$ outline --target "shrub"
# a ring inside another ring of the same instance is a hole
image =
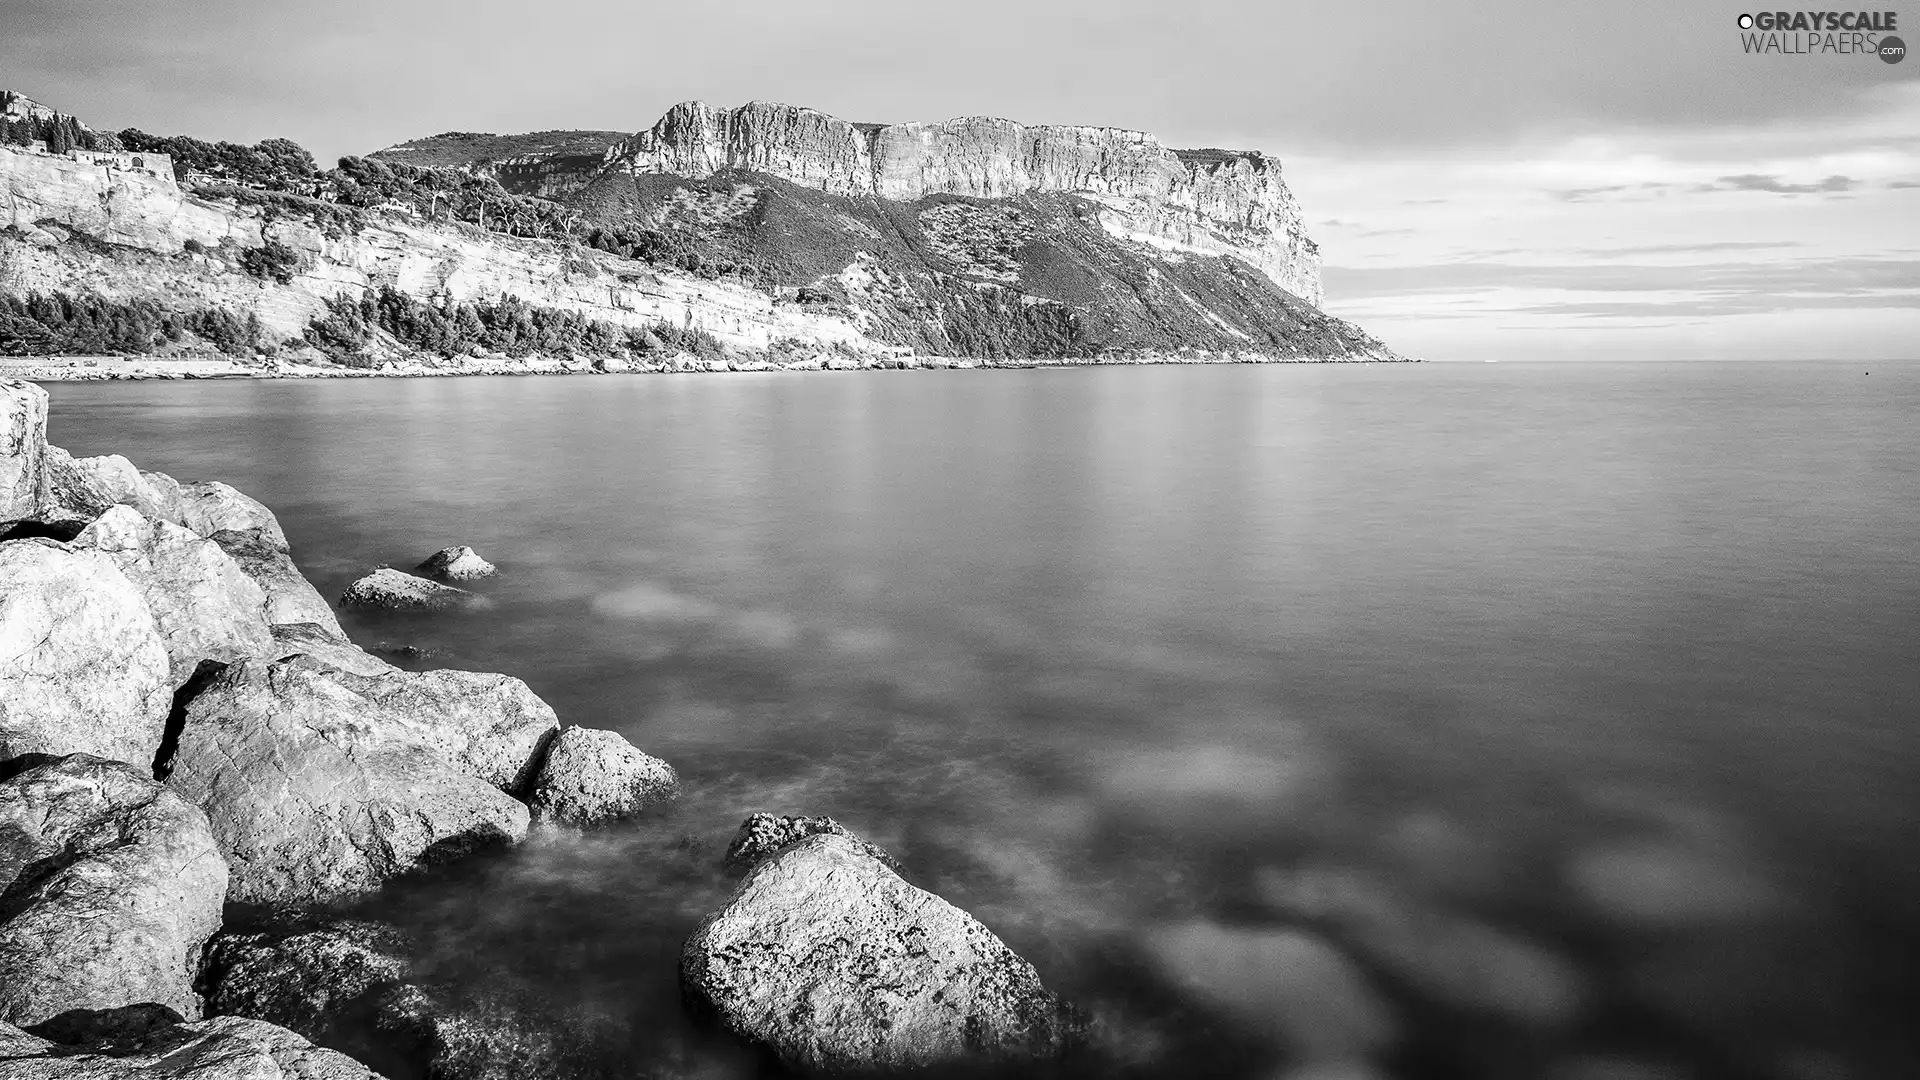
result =
[[[239,260],[243,269],[250,274],[263,280],[270,279],[286,284],[292,281],[300,262],[299,253],[277,241],[269,240],[261,246],[243,251]]]

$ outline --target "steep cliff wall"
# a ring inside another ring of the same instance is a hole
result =
[[[741,349],[760,349],[781,338],[871,346],[846,319],[805,312],[740,284],[699,279],[570,245],[506,237],[463,226],[441,226],[389,216],[352,235],[331,237],[299,218],[267,221],[258,209],[184,194],[169,175],[161,176],[0,148],[0,229],[11,227],[22,239],[0,238],[5,254],[0,290],[15,292],[63,290],[122,299],[148,295],[182,305],[212,304],[258,314],[267,328],[285,337],[297,336],[331,297],[388,283],[416,297],[470,300],[514,295],[532,304],[570,310],[620,325],[647,326],[661,319],[704,330]],[[239,270],[236,253],[272,240],[301,254],[292,282],[264,281]],[[70,230],[113,247],[85,246],[61,235]],[[190,238],[212,250],[201,255],[184,252]]]
[[[1169,150],[1149,134],[1104,127],[1024,126],[1008,120],[974,117],[929,124],[858,125],[809,109],[757,101],[729,111],[690,101],[673,107],[658,123],[607,152],[610,167],[631,173],[703,178],[728,169],[754,170],[837,195],[911,201],[940,193],[998,200],[1033,193],[1079,193],[1095,198],[1106,208],[1101,223],[1117,236],[1198,254],[1235,256],[1258,268],[1283,288],[1317,306],[1322,299],[1319,255],[1276,162],[1258,153]]]

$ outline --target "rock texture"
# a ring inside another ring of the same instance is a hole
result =
[[[104,1046],[61,1046],[0,1023],[0,1063],[8,1080],[254,1080],[383,1080],[380,1076],[342,1053],[317,1046],[285,1029],[256,1020],[225,1016],[200,1022],[165,1026],[130,1040],[115,1039]]]
[[[347,640],[331,607],[314,586],[302,575],[284,544],[276,542],[277,525],[215,531],[204,535],[218,545],[260,586],[266,597],[266,619],[271,624],[313,624],[343,643]]]
[[[341,606],[354,609],[398,611],[438,611],[481,608],[491,605],[487,599],[471,592],[384,567],[364,576],[351,583],[341,597]]]
[[[550,744],[529,789],[528,803],[535,819],[576,826],[597,825],[637,815],[649,807],[678,797],[678,779],[670,764],[639,751],[616,732],[574,726],[562,729]]]
[[[38,505],[39,487],[45,450],[48,397],[45,390],[34,384],[11,379],[0,379],[0,525],[34,517]]]
[[[274,645],[266,618],[267,598],[257,583],[218,545],[179,526],[148,519],[132,507],[114,505],[76,536],[73,547],[104,553],[140,591],[153,616],[170,658],[170,687],[183,686],[203,661],[229,662],[266,652]]]
[[[282,623],[272,626],[273,649],[265,655],[274,660],[281,660],[300,655],[308,655],[328,665],[356,675],[375,676],[397,673],[399,669],[336,635],[329,627],[313,623]]]
[[[0,973],[0,1018],[18,1025],[33,1025],[73,1010],[106,1009],[151,1002],[197,1018],[202,1006],[192,987],[203,943],[219,928],[229,876],[202,811],[129,765],[76,754],[31,768],[0,784]]]
[[[143,594],[107,555],[36,538],[0,543],[0,761],[27,753],[57,754],[86,753],[150,768],[164,731],[172,693],[168,652]]]
[[[1105,207],[1101,223],[1117,234],[1199,254],[1237,256],[1267,274],[1276,284],[1318,307],[1322,297],[1318,248],[1306,235],[1300,207],[1281,178],[1279,164],[1257,152],[1169,150],[1147,133],[1106,127],[1028,126],[997,118],[969,117],[937,122],[862,126],[811,109],[756,101],[729,111],[695,101],[676,105],[652,127],[608,151],[614,169],[701,178],[729,169],[751,170],[838,195],[912,201],[937,193],[995,200],[1034,193],[1082,193],[1096,196]]]
[[[470,580],[494,576],[498,569],[468,546],[455,546],[442,549],[421,563],[416,569],[425,576],[444,581]]]
[[[914,1069],[969,1064],[979,1069],[1054,1058],[1078,1038],[1074,1012],[1045,990],[1033,968],[966,913],[909,884],[845,836],[817,835],[793,845],[753,870],[723,909],[704,920],[682,950],[682,982],[689,999],[716,1016],[727,1029],[768,1049],[795,1070],[827,1073]]]
[[[492,742],[496,731],[512,731],[520,718],[491,717],[496,729],[451,729],[483,711],[445,692],[472,681],[497,680],[496,688],[519,681],[460,672],[432,673],[445,678],[406,687],[391,680],[429,678],[402,673],[371,679],[343,672],[307,655],[282,661],[246,660],[221,672],[188,704],[169,783],[204,808],[232,871],[232,900],[273,906],[318,904],[359,895],[415,867],[458,857],[480,847],[520,841],[528,825],[527,809],[489,781],[525,770],[508,763],[514,753]],[[436,715],[417,707],[443,705]]]
[[[725,853],[724,862],[729,869],[745,870],[811,836],[830,835],[844,838],[868,856],[898,873],[902,868],[891,854],[852,833],[830,817],[808,817],[754,813],[743,822]]]
[[[274,515],[264,505],[226,484],[214,480],[184,485],[181,489],[180,524],[201,536],[210,538],[221,532],[259,530],[259,539],[283,552],[290,550],[287,539]]]

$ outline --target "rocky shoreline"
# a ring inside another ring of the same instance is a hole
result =
[[[518,678],[485,672],[398,669],[350,641],[328,603],[300,573],[283,531],[268,508],[221,482],[182,483],[116,456],[77,459],[46,441],[47,392],[34,384],[0,378],[0,1074],[49,1080],[166,1076],[364,1080],[390,1073],[453,1079],[587,1074],[568,1060],[581,1039],[562,1022],[460,1001],[458,993],[414,981],[403,932],[334,910],[396,881],[525,840],[533,830],[583,830],[649,813],[679,796],[676,772],[613,732],[567,725]],[[1036,970],[968,914],[906,881],[891,856],[827,820],[752,816],[723,860],[742,878],[731,899],[687,937],[679,967],[687,1007],[748,1047],[802,1073],[1044,1066],[1074,1052],[1085,1032],[1083,1014],[1045,989]],[[355,604],[432,612],[448,606],[414,599],[468,591],[384,567],[348,589]],[[465,584],[495,571],[472,549],[445,548],[418,569]]]

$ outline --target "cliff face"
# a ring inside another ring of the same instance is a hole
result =
[[[657,124],[607,151],[608,167],[635,175],[652,174],[702,178],[730,169],[757,171],[835,195],[913,201],[937,194],[1001,200],[1033,193],[1075,193],[1095,198],[1105,207],[1100,222],[1116,236],[1198,254],[1235,256],[1255,266],[1283,288],[1317,306],[1322,298],[1318,249],[1306,234],[1300,210],[1273,161],[1258,153],[1169,150],[1149,134],[1104,127],[1025,126],[1003,119],[973,117],[928,124],[858,125],[809,109],[758,101],[728,111],[691,101],[672,108]]]

